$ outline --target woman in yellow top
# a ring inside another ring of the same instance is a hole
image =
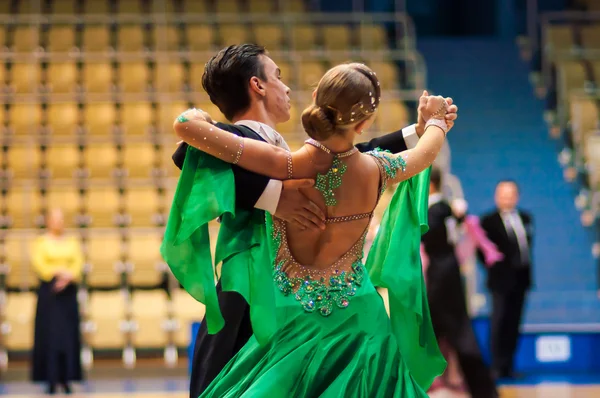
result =
[[[40,280],[35,325],[35,333],[33,353],[32,372],[33,382],[47,382],[49,394],[55,394],[57,385],[61,385],[67,394],[71,393],[70,382],[82,380],[82,374],[80,356],[81,345],[80,336],[80,319],[77,298],[77,283],[81,277],[83,265],[83,254],[77,238],[65,236],[63,215],[60,210],[56,209],[49,212],[47,219],[48,232],[35,240],[32,249],[32,265]]]

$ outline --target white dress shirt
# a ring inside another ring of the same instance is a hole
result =
[[[275,180],[271,179],[260,197],[254,207],[266,211],[271,214],[275,214],[279,202],[283,186],[283,182],[279,180]],[[282,136],[276,130],[265,124],[257,121],[249,120],[240,120],[234,124],[242,125],[251,129],[259,135],[268,143],[285,149],[289,151],[290,149]],[[407,127],[402,130],[403,136],[408,149],[414,148],[417,145],[419,138],[416,132],[416,124]]]
[[[505,211],[501,212],[501,216],[506,229],[509,234],[510,230],[514,231],[522,258],[524,263],[528,262],[529,258],[529,248],[526,231],[521,218],[517,210],[511,211]]]

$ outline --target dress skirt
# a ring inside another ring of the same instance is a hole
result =
[[[77,297],[77,285],[71,284],[59,293],[55,293],[52,288],[55,281],[51,282],[41,282],[38,292],[38,300],[35,321],[35,330],[32,367],[32,380],[36,382],[44,382],[52,384],[64,383],[82,380],[82,372],[80,354],[81,350],[80,319]]]
[[[372,286],[367,286],[367,294],[358,294],[347,308],[335,311],[327,317],[303,311],[292,296],[288,308],[280,308],[279,316],[288,320],[267,345],[261,347],[253,336],[200,396],[215,398],[263,398],[278,397],[301,398],[334,398],[345,397],[368,398],[426,398],[427,394],[413,379],[403,359],[395,338],[391,331],[390,323],[381,298]]]

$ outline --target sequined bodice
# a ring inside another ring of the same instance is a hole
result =
[[[324,316],[330,315],[335,308],[343,309],[349,306],[351,299],[357,292],[367,275],[363,262],[363,250],[370,222],[361,235],[351,248],[336,261],[328,267],[317,267],[300,264],[291,253],[289,245],[286,223],[278,218],[273,220],[273,237],[277,251],[274,264],[274,280],[281,293],[286,296],[293,295],[306,312],[317,312]],[[378,150],[369,153],[376,161],[379,167],[381,179],[378,201],[386,187],[388,179],[396,175],[399,169],[404,170],[404,163],[386,153]],[[337,217],[327,219],[326,223],[330,224],[372,218],[373,211],[366,213]]]

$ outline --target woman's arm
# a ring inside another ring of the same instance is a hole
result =
[[[443,97],[438,96],[434,97],[421,98],[420,102],[425,102],[423,109],[423,115],[427,122],[424,133],[415,148],[404,151],[398,154],[388,154],[376,153],[381,166],[385,172],[387,180],[386,183],[397,183],[408,179],[418,174],[430,166],[431,166],[442,147],[448,128],[444,118],[448,107]]]
[[[194,109],[185,112],[178,117],[174,123],[174,130],[181,139],[190,145],[204,152],[229,163],[236,164],[247,170],[273,178],[282,180],[291,178],[291,172],[292,162],[291,153],[281,148],[257,140],[245,139],[216,127],[205,112]]]
[[[48,266],[45,256],[45,252],[44,237],[37,237],[32,244],[31,251],[31,260],[32,266],[34,271],[37,275],[42,281],[48,282],[52,280],[55,274],[55,270]]]
[[[429,125],[426,129],[424,134],[417,145],[414,149],[407,150],[393,156],[401,163],[401,170],[389,181],[396,183],[406,180],[418,174],[433,164],[434,161],[440,150],[445,139],[446,133],[442,128],[435,125]]]

